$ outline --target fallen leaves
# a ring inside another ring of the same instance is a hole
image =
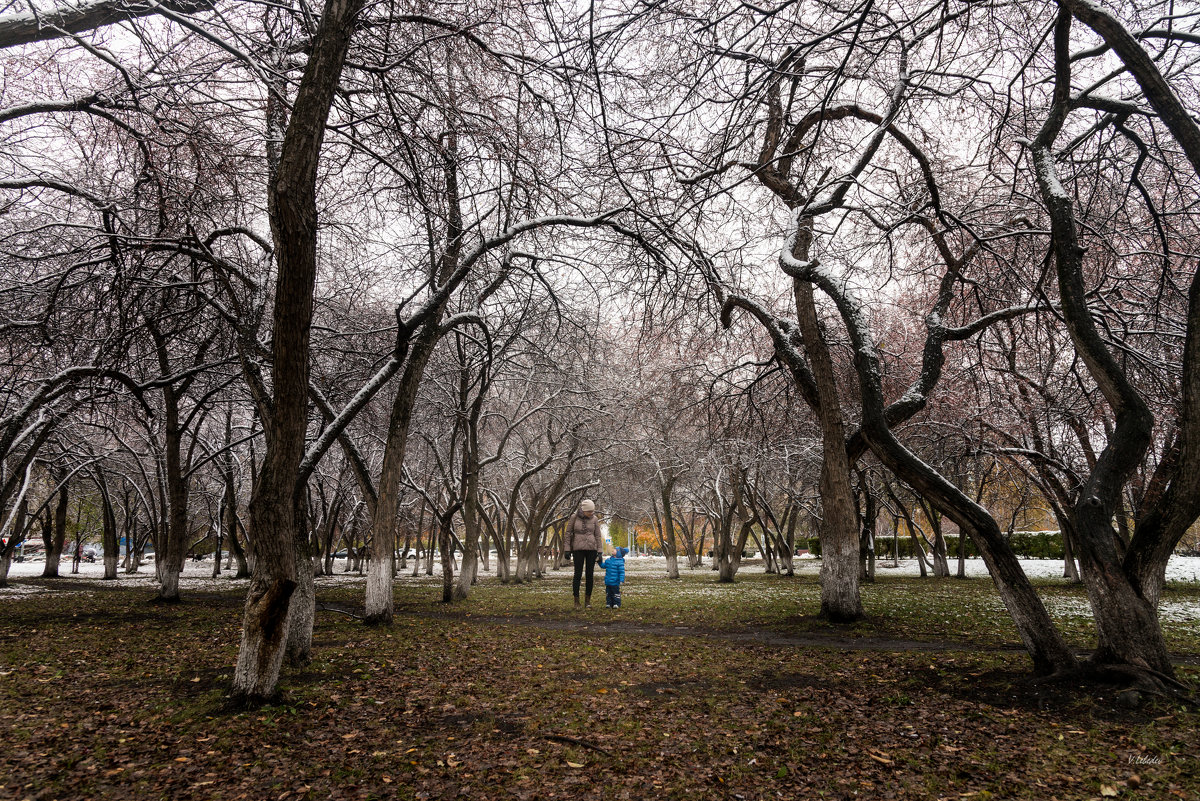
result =
[[[946,797],[1000,798],[1000,780],[1028,799],[1095,797],[1099,788],[1145,790],[1146,797],[1200,797],[1200,782],[1185,772],[1190,761],[1165,759],[1126,779],[1111,774],[1112,755],[1186,748],[1198,716],[1157,707],[1153,742],[1139,740],[1140,728],[1098,721],[1087,709],[1059,708],[1042,714],[1020,682],[1029,670],[1019,654],[962,653],[952,671],[930,672],[930,654],[848,653],[688,635],[566,633],[543,629],[553,617],[519,628],[480,617],[464,624],[429,617],[400,618],[406,635],[394,640],[347,620],[318,618],[315,665],[283,674],[284,699],[247,715],[220,711],[221,679],[234,658],[240,601],[155,611],[155,624],[137,628],[122,616],[146,615],[141,597],[125,592],[111,617],[54,618],[54,599],[40,607],[17,602],[14,616],[0,621],[0,636],[39,620],[44,636],[29,648],[0,653],[0,661],[25,675],[68,673],[55,685],[22,684],[22,696],[0,694],[7,736],[0,772],[50,790],[46,797],[139,797],[140,787],[170,787],[182,801],[212,797],[215,781],[228,799],[318,798],[343,797],[402,797],[532,798],[550,782],[575,799],[708,796],[756,798],[859,797],[925,799],[932,781]],[[493,588],[485,578],[472,594],[497,603],[535,603],[545,586]],[[398,596],[411,611],[454,615],[466,607],[422,606],[421,588],[399,587]],[[102,692],[75,677],[81,644],[88,644],[89,676],[110,676]],[[73,747],[95,757],[91,763],[66,753],[63,720]],[[113,629],[135,633],[118,651],[111,648]],[[886,582],[867,591],[890,592]],[[610,748],[613,759],[592,756]],[[456,642],[443,638],[452,625]]]

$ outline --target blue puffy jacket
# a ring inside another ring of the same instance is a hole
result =
[[[602,559],[597,563],[605,569],[605,578],[604,582],[606,586],[618,586],[624,583],[625,579],[625,565],[624,556],[628,553],[628,549],[622,547],[618,547],[613,555],[606,559]]]

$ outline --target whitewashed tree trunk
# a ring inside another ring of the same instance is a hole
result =
[[[476,550],[468,548],[463,557],[461,569],[457,579],[453,594],[455,600],[465,600],[469,595],[471,586],[475,583],[478,572],[478,554]]]
[[[375,557],[369,560],[367,568],[365,597],[368,601],[368,616],[380,616],[380,622],[390,621],[394,612],[393,590],[394,584],[390,560]]]
[[[315,617],[315,573],[312,562],[307,553],[298,552],[296,562],[296,586],[291,599],[288,618],[288,634],[285,658],[288,664],[294,666],[302,666],[311,661],[312,636]]]
[[[167,569],[163,567],[159,575],[160,589],[159,598],[163,600],[173,598],[178,599],[179,595],[179,584],[181,574]]]
[[[738,567],[738,563],[733,557],[732,551],[728,551],[720,556],[717,560],[718,578],[718,582],[723,583],[733,583]]]
[[[291,600],[296,584],[296,531],[304,517],[297,515],[296,502],[307,427],[311,329],[317,241],[316,181],[326,124],[362,0],[327,0],[282,140],[278,164],[268,180],[268,207],[277,267],[274,300],[271,378],[273,406],[262,410],[271,417],[272,431],[249,509],[255,564],[243,616],[242,632],[232,690],[236,703],[257,704],[274,695],[287,644]]]
[[[266,571],[254,571],[247,597],[246,610],[233,682],[235,696],[254,702],[273,697],[286,650],[282,641],[289,631],[290,597],[294,587],[293,582],[278,580],[267,575]]]
[[[509,583],[512,579],[511,570],[511,556],[503,543],[499,543],[496,555],[496,574],[500,581],[505,584]]]

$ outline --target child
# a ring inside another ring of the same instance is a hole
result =
[[[627,548],[618,547],[613,555],[599,561],[598,565],[605,568],[606,608],[620,608],[621,600],[620,588],[625,579],[625,563],[624,556],[629,552]]]

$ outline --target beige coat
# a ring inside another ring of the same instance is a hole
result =
[[[565,533],[565,551],[580,551],[593,550],[599,552],[603,549],[603,539],[600,529],[600,522],[598,517],[594,512],[591,518],[584,518],[577,511],[568,521]]]

